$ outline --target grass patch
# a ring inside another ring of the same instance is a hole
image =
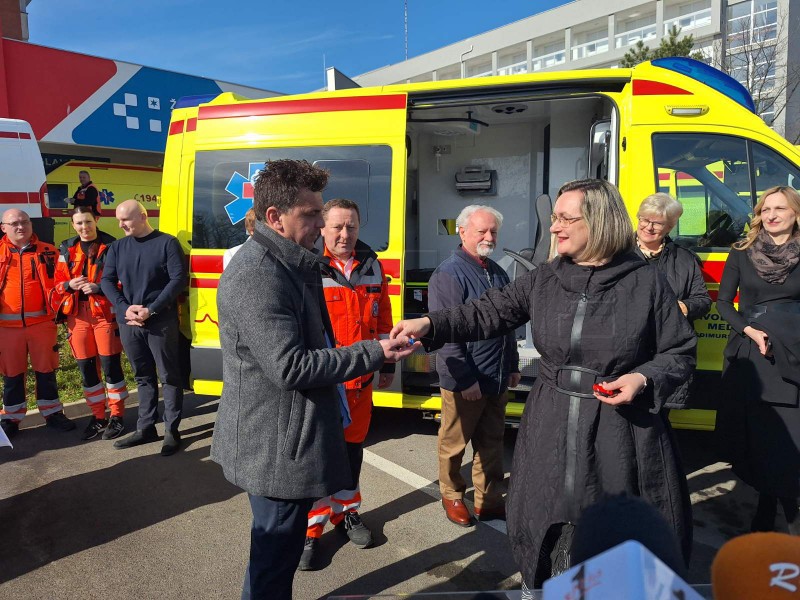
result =
[[[58,332],[59,356],[60,365],[56,372],[57,381],[60,399],[64,404],[78,401],[83,398],[83,390],[81,376],[76,361],[73,356],[67,338],[67,329],[65,325],[58,325]],[[35,390],[35,379],[33,371],[29,365],[26,380],[27,403],[29,409],[36,409]],[[136,388],[132,370],[129,362],[123,351],[122,358],[122,367],[129,390]]]

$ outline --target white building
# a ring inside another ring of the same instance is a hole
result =
[[[788,33],[800,29],[800,0],[576,0],[561,6],[419,56],[354,77],[360,86],[366,86],[570,69],[617,67],[624,54],[640,40],[653,50],[674,25],[685,35],[692,34],[697,49],[715,66],[722,66],[752,91],[762,116],[793,143],[800,143],[800,89],[795,87],[800,79],[800,37]]]

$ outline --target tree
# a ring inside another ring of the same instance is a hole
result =
[[[690,57],[699,60],[704,60],[703,54],[697,50],[693,52],[694,40],[691,34],[680,39],[679,40],[680,30],[677,26],[673,26],[669,31],[667,36],[662,38],[658,47],[654,51],[644,44],[640,39],[633,48],[629,49],[620,61],[620,66],[629,68],[633,67],[642,62],[659,58],[674,57]]]
[[[748,16],[728,21],[728,30],[724,38],[715,43],[710,61],[712,65],[742,83],[752,96],[758,114],[781,135],[794,144],[800,143],[800,115],[795,107],[800,101],[800,95],[795,96],[800,85],[800,64],[790,63],[788,59],[789,36],[793,35],[800,23],[794,22],[791,29],[786,14],[778,14],[777,9],[774,22],[762,15],[754,25]]]

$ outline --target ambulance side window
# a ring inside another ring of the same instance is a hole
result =
[[[756,197],[759,198],[764,191],[774,186],[789,186],[797,189],[800,185],[800,168],[792,164],[786,159],[760,143],[752,142],[752,148],[753,164],[755,173]]]
[[[69,193],[68,186],[65,184],[48,184],[48,208],[55,209],[64,209],[69,208],[67,199],[71,197]]]
[[[669,193],[683,204],[684,212],[677,225],[669,235],[680,244],[697,248],[727,248],[739,238],[746,228],[753,207],[753,192],[751,185],[747,141],[736,137],[713,134],[682,133],[678,134],[654,134],[653,139],[653,150],[655,163],[656,189]]]
[[[388,248],[392,154],[392,147],[381,145],[370,146],[279,148],[217,150],[197,153],[193,202],[192,245],[194,249],[226,249],[245,242],[244,217],[253,202],[253,184],[265,161],[280,159],[305,160],[330,171],[329,184],[323,192],[324,201],[339,197],[351,199],[358,203],[361,216],[361,228],[359,238],[378,252]]]

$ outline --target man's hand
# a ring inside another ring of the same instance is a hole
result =
[[[91,295],[99,293],[100,289],[99,284],[86,282],[80,289],[83,293],[87,295]]]
[[[628,404],[632,403],[633,400],[646,385],[646,381],[645,376],[639,373],[628,373],[611,382],[601,382],[600,385],[610,391],[619,391],[616,395],[609,397],[603,396],[594,392],[595,397],[602,402],[615,406]]]
[[[141,305],[131,305],[126,311],[125,318],[128,325],[141,327],[146,319],[150,316],[149,310],[145,307]]]
[[[377,387],[379,389],[383,389],[387,388],[391,386],[393,382],[395,374],[393,373],[379,373],[379,377]]]
[[[521,377],[521,373],[518,372],[514,373],[510,373],[508,377],[508,388],[514,388],[520,383]]]
[[[481,389],[479,383],[476,381],[473,385],[466,389],[460,392],[461,396],[464,400],[471,401],[475,401],[479,400],[482,396]]]
[[[684,316],[688,316],[688,309],[685,303],[679,300],[678,301],[679,307]]]
[[[384,360],[387,362],[396,362],[411,354],[421,347],[421,343],[416,341],[412,344],[409,343],[409,338],[403,335],[393,339],[383,339],[379,340],[384,352]]]
[[[394,339],[400,337],[413,337],[417,339],[421,338],[429,332],[431,328],[431,321],[427,316],[415,319],[402,320],[395,324],[390,333],[390,339]]]
[[[87,280],[85,276],[81,276],[71,279],[69,282],[69,288],[76,291],[82,290],[83,286],[87,284]]]

